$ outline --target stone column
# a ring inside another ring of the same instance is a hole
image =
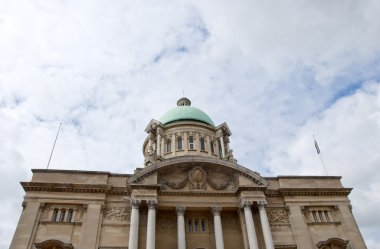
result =
[[[137,249],[138,247],[138,240],[139,220],[139,210],[140,200],[132,199],[131,202],[131,209],[132,207],[131,214],[130,228],[129,237],[129,241],[128,248],[131,249]]]
[[[248,240],[250,249],[258,249],[258,245],[257,240],[256,233],[253,220],[252,213],[251,209],[252,203],[251,201],[244,201],[241,203],[241,207],[244,209],[244,213],[246,224],[247,232],[248,236]]]
[[[226,144],[227,150],[228,153],[230,150],[229,142],[230,143],[228,136],[227,138]]]
[[[146,249],[155,249],[155,235],[156,215],[156,204],[157,204],[156,200],[149,200],[147,201],[148,209],[148,213],[147,230],[147,234]]]
[[[214,227],[215,233],[216,249],[224,249],[224,245],[223,236],[221,219],[220,215],[221,207],[215,206],[213,208],[212,206],[212,211],[214,218]]]
[[[244,211],[239,208],[237,214],[238,212],[240,223],[242,234],[244,245],[244,249],[249,249],[249,244],[248,240],[247,231],[245,223]]]
[[[265,207],[266,203],[267,205],[266,201],[258,201],[257,203],[258,205],[260,218],[263,231],[264,238],[265,244],[266,249],[274,249],[274,245],[271,232],[269,223]]]
[[[220,142],[221,150],[222,156],[221,154],[223,160],[225,157],[225,153],[224,142],[223,137],[220,137]]]
[[[160,133],[161,129],[159,128],[157,128],[157,134],[156,136],[157,140],[156,145],[157,143],[157,156],[161,156],[161,135]]]
[[[176,208],[177,216],[177,229],[178,245],[178,249],[186,249],[185,229],[185,222],[184,217],[185,207],[181,206],[177,206]]]
[[[24,208],[22,212],[12,241],[10,245],[10,249],[21,249],[32,248],[32,244],[34,235],[36,230],[41,210],[41,203],[35,202],[24,202],[23,205]]]

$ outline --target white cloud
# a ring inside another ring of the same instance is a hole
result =
[[[375,196],[378,157],[375,137],[379,135],[378,90],[380,76],[380,24],[377,20],[380,6],[379,1],[333,1],[327,2],[291,1],[216,1],[161,1],[157,3],[149,1],[4,1],[0,13],[0,135],[0,152],[1,172],[8,176],[2,187],[11,185],[15,195],[0,191],[2,200],[10,204],[2,211],[11,214],[1,224],[2,229],[16,225],[23,192],[18,182],[31,176],[30,168],[45,168],[59,122],[64,122],[50,168],[93,170],[106,170],[129,173],[143,164],[141,147],[146,135],[143,130],[151,118],[158,118],[175,105],[183,90],[196,106],[206,111],[217,124],[227,121],[233,133],[231,144],[238,162],[264,174],[321,174],[322,171],[312,146],[311,133],[316,132],[330,174],[343,175],[343,184],[354,188],[352,195],[354,210],[369,246],[380,242],[376,235],[378,230],[368,214],[378,203],[378,197],[370,199],[370,194]],[[14,230],[9,228],[0,244],[0,248],[7,248]],[[357,174],[357,168],[366,169]],[[369,203],[361,206],[360,201]]]

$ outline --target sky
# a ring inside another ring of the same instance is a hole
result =
[[[374,0],[286,1],[231,1],[107,0],[0,0],[0,175],[0,195],[2,206],[0,210],[0,249],[8,248],[20,215],[24,192],[19,182],[31,180],[31,169],[45,169],[60,121],[62,126],[50,165],[50,169],[96,170],[131,174],[135,168],[143,165],[142,144],[147,135],[144,130],[151,119],[158,119],[167,111],[176,106],[176,102],[183,94],[192,101],[192,105],[205,111],[217,125],[226,121],[232,132],[231,145],[238,163],[265,176],[288,175],[326,175],[314,146],[313,134],[317,139],[328,174],[342,176],[343,186],[354,188],[350,196],[354,214],[368,248],[380,249],[380,215],[376,215],[380,204],[380,142],[380,1]]]

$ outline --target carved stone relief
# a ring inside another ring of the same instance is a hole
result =
[[[289,224],[290,222],[287,210],[285,208],[281,207],[276,207],[272,208],[268,208],[266,209],[268,217],[269,223],[272,225],[280,225]]]
[[[206,180],[207,175],[204,169],[198,166],[196,166],[189,171],[189,175],[190,189],[204,189],[204,187]]]
[[[161,185],[161,190],[173,189],[178,190],[183,189],[186,187],[191,190],[206,190],[208,186],[215,190],[220,190],[235,191],[237,184],[237,175],[232,172],[226,172],[222,170],[216,169],[209,169],[206,171],[203,167],[199,166],[195,166],[189,170],[185,169],[176,169],[169,172],[165,174],[159,174],[159,182]]]
[[[130,212],[129,208],[121,207],[108,207],[104,209],[103,214],[104,219],[110,221],[122,222],[129,221],[130,219]]]
[[[40,220],[42,221],[46,221],[51,220],[48,218],[50,218],[49,216],[50,212],[50,208],[45,206],[42,211],[41,213]]]

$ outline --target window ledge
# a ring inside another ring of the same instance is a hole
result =
[[[314,225],[323,225],[330,224],[334,224],[338,225],[342,223],[339,221],[326,221],[320,222],[310,221],[308,222],[307,223],[307,224]]]

